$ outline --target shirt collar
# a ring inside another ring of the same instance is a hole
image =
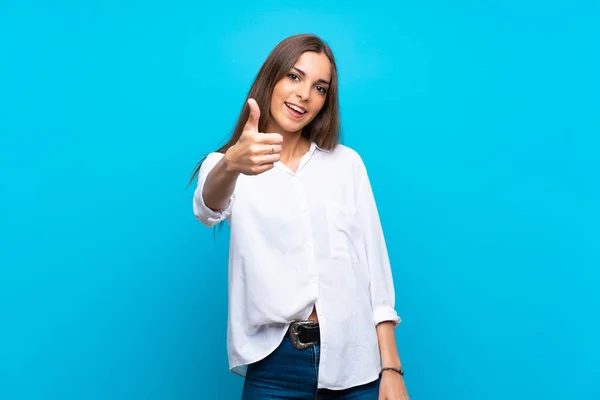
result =
[[[311,145],[309,151],[311,156],[315,149],[317,149],[324,152],[331,152],[331,150],[329,150],[322,148],[315,143],[317,142],[311,141]]]

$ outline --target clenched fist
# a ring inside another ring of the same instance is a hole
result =
[[[272,168],[275,162],[280,161],[280,154],[282,147],[283,138],[281,134],[273,133],[259,133],[258,127],[260,116],[260,110],[255,100],[251,98],[247,101],[250,108],[250,114],[242,133],[238,141],[225,152],[225,161],[228,169],[237,172],[247,175],[258,175]]]

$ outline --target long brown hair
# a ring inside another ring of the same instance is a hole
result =
[[[271,52],[259,71],[249,91],[231,136],[227,143],[220,147],[216,152],[224,153],[239,140],[246,122],[249,116],[249,107],[246,101],[250,98],[255,99],[260,109],[261,113],[258,127],[260,132],[265,132],[270,114],[270,103],[274,87],[278,81],[286,75],[303,53],[310,51],[318,53],[324,53],[328,58],[331,64],[331,80],[324,105],[318,114],[302,131],[302,135],[308,139],[315,142],[320,148],[330,150],[336,147],[340,140],[340,124],[338,94],[338,75],[334,56],[329,46],[316,35],[308,34],[299,34],[288,37],[279,43]],[[191,178],[189,184],[195,179],[205,158],[196,165]]]

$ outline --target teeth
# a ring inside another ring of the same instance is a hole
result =
[[[292,109],[298,112],[303,114],[304,113],[307,111],[300,109],[300,108],[288,103],[286,103],[287,106]]]

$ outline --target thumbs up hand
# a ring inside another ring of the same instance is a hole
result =
[[[260,133],[258,129],[260,114],[260,110],[258,105],[255,100],[251,98],[247,101],[250,108],[250,114],[239,139],[236,144],[229,148],[225,155],[226,163],[229,169],[246,175],[257,175],[273,168],[275,162],[279,161],[282,147],[283,138],[281,134],[273,133]]]

